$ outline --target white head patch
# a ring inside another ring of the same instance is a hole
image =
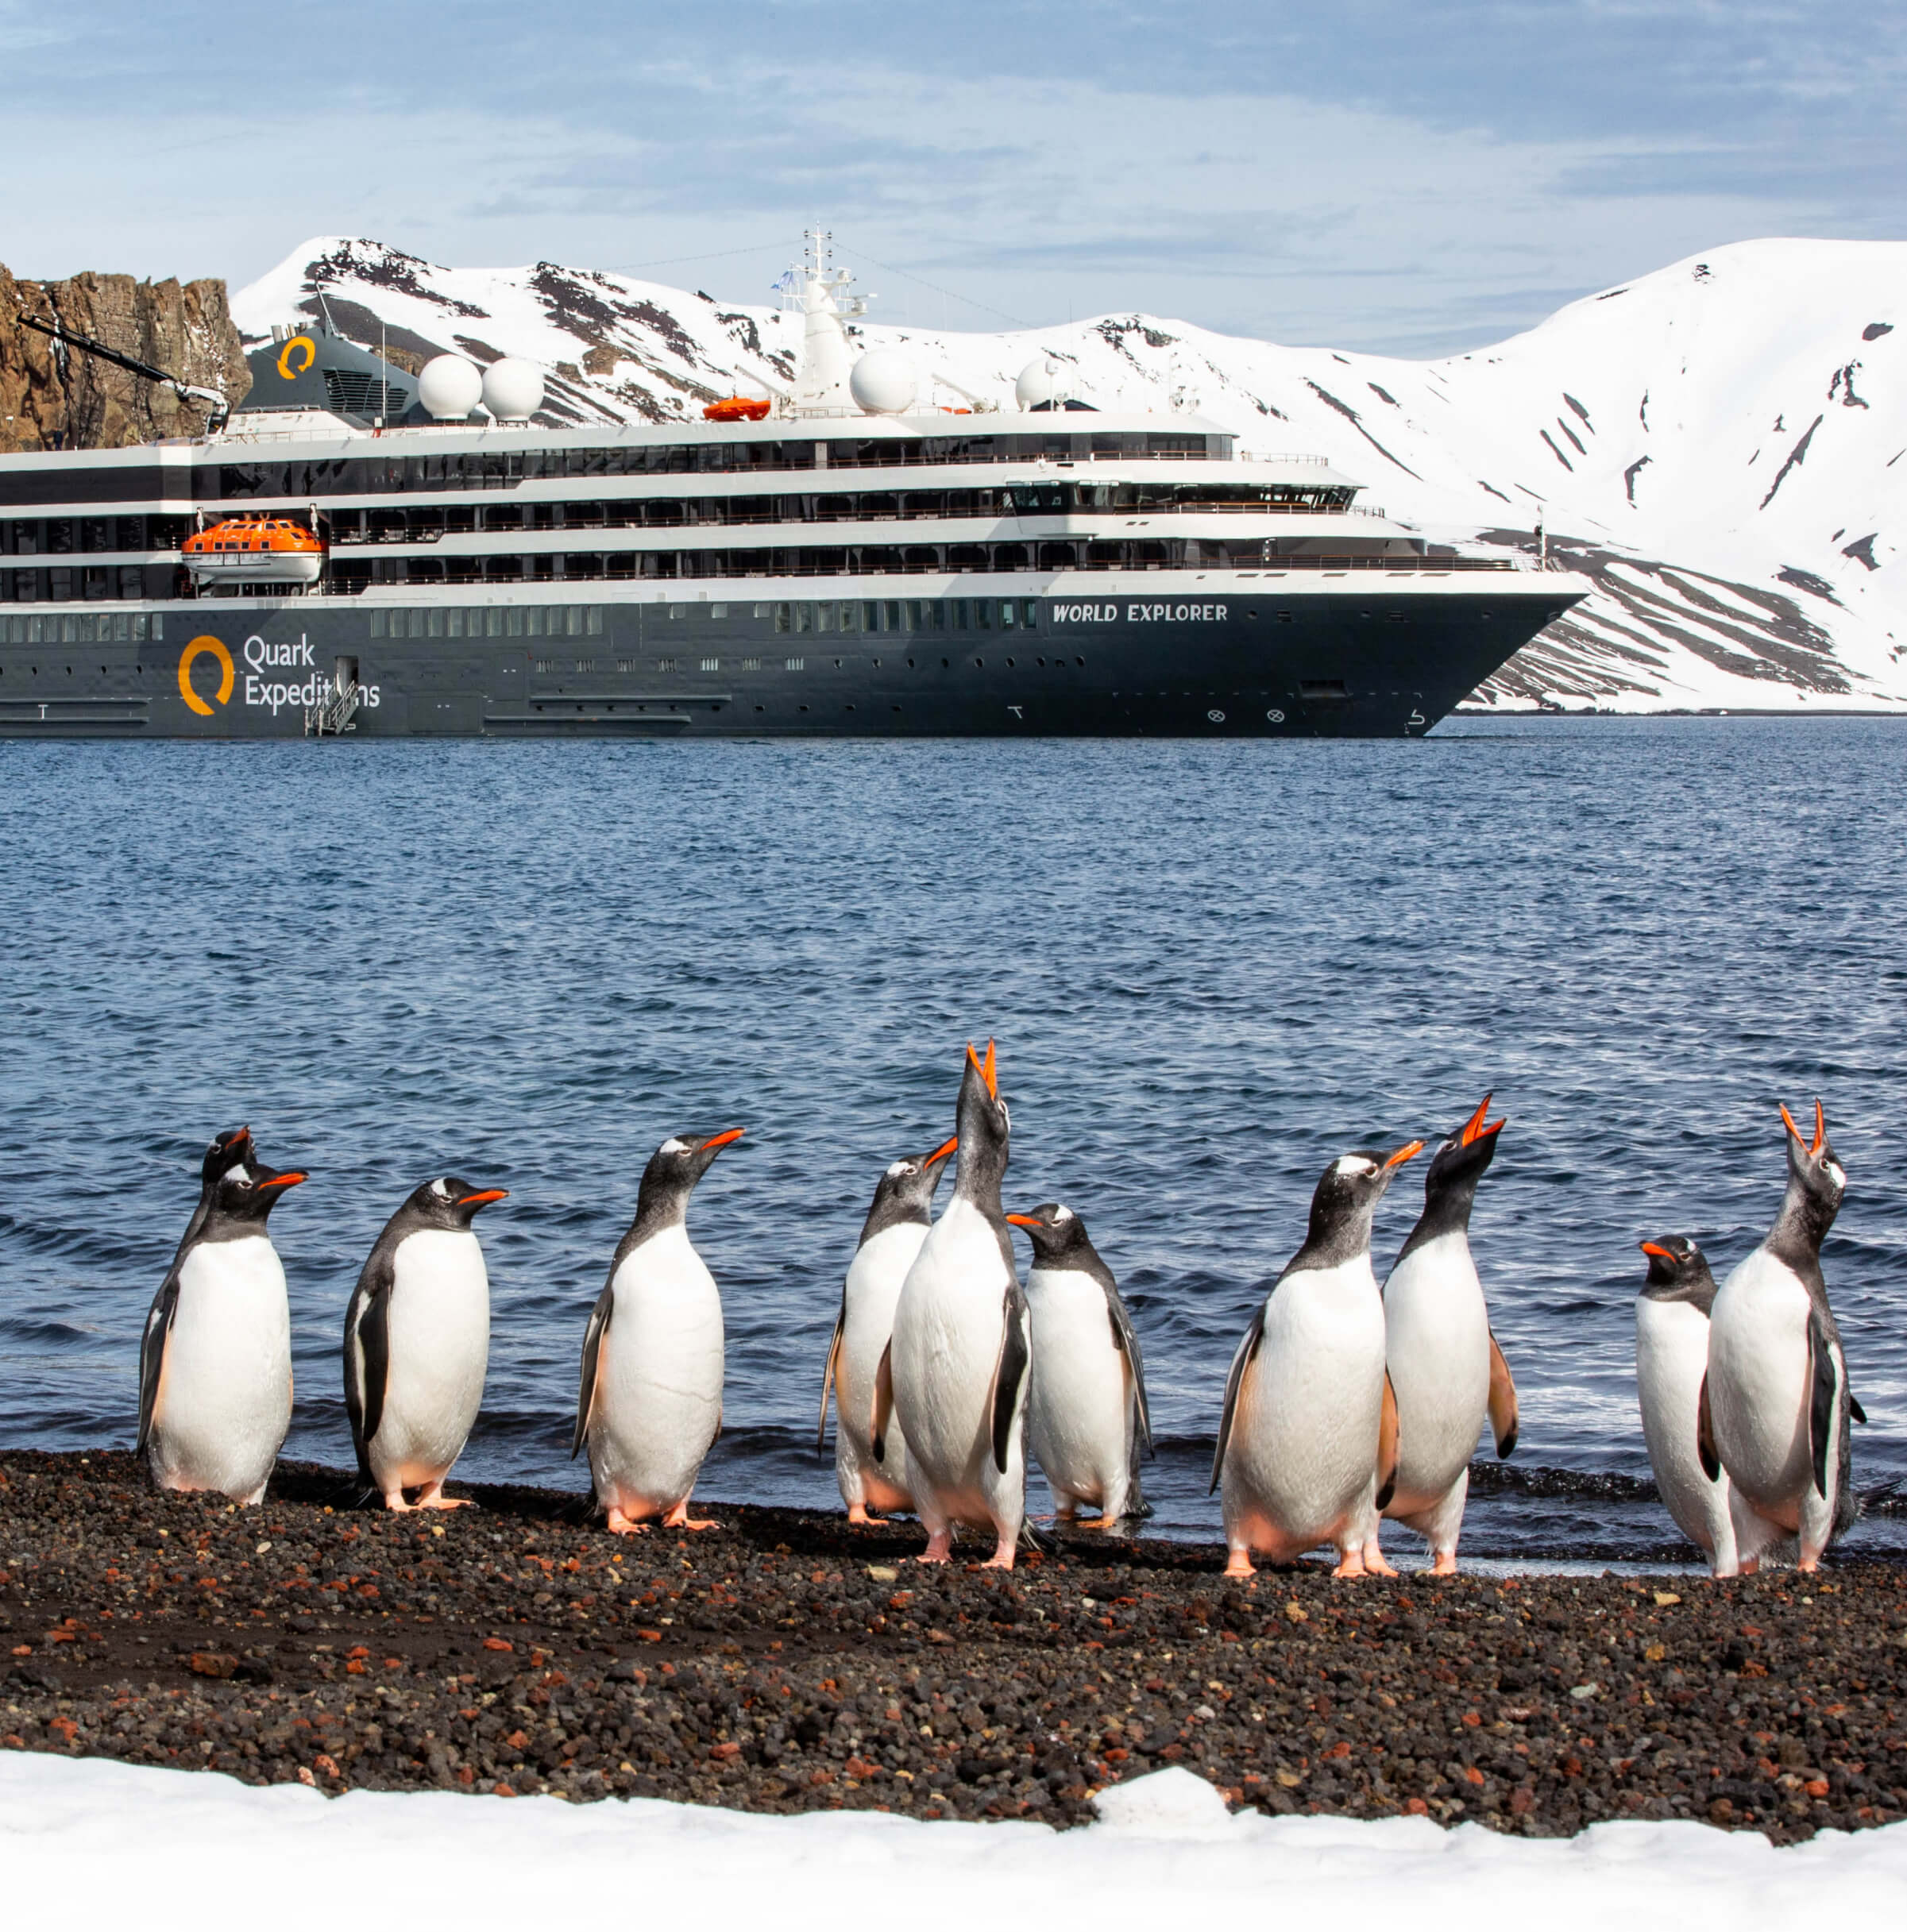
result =
[[[1368,1176],[1377,1171],[1376,1164],[1366,1157],[1357,1155],[1346,1155],[1341,1157],[1334,1163],[1332,1171],[1341,1176]]]
[[[441,1178],[430,1183],[430,1191],[440,1199],[449,1199],[450,1191],[445,1180]]]
[[[685,1154],[689,1151],[687,1143],[673,1135],[662,1144],[658,1150],[659,1154],[672,1155]]]
[[[886,1178],[896,1179],[916,1170],[913,1163],[902,1159],[890,1164],[886,1170]]]
[[[1073,1221],[1075,1217],[1072,1211],[1063,1204],[1056,1206],[1052,1217],[1053,1222],[1056,1225]]]

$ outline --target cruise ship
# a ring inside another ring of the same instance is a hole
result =
[[[1070,391],[1063,364],[1036,357],[1002,408],[888,348],[862,349],[851,322],[862,310],[818,229],[784,283],[802,317],[803,354],[786,391],[711,402],[696,421],[554,430],[535,424],[544,380],[533,364],[441,357],[412,375],[332,327],[322,300],[249,353],[250,392],[200,438],[137,447],[0,455],[0,733],[15,737],[1394,735],[1424,733],[1589,586],[1529,559],[1440,544],[1359,503],[1360,484],[1315,455],[1250,453],[1228,427],[1192,414],[1121,415]],[[41,322],[41,331],[163,382],[172,378]]]

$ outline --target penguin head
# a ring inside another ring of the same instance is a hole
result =
[[[711,1135],[673,1135],[662,1143],[645,1167],[639,1192],[637,1224],[672,1221],[683,1217],[689,1194],[723,1148],[742,1137],[746,1130],[739,1128]]]
[[[261,1228],[272,1209],[290,1189],[303,1183],[308,1177],[303,1170],[276,1170],[253,1161],[227,1168],[216,1182],[211,1208],[212,1217],[223,1222],[246,1224]]]
[[[214,1186],[233,1167],[251,1167],[255,1163],[253,1145],[248,1126],[243,1126],[222,1132],[207,1146],[202,1160],[202,1184],[208,1187]]]
[[[956,1140],[959,1156],[957,1188],[961,1196],[997,1205],[999,1186],[1008,1163],[1011,1122],[1006,1103],[999,1095],[994,1043],[990,1039],[983,1062],[970,1042],[957,1107]]]
[[[1423,1141],[1415,1140],[1389,1153],[1361,1148],[1339,1156],[1325,1171],[1314,1193],[1304,1254],[1317,1265],[1332,1265],[1368,1249],[1375,1209],[1399,1169],[1423,1149]]]
[[[1061,1203],[1044,1203],[1027,1213],[1009,1214],[1006,1218],[1012,1224],[1025,1230],[1030,1239],[1036,1267],[1060,1271],[1070,1266],[1085,1266],[1094,1252],[1082,1221],[1072,1209]]]
[[[427,1227],[459,1231],[469,1229],[475,1217],[484,1206],[507,1197],[507,1190],[477,1188],[459,1178],[446,1175],[424,1184],[416,1190],[405,1205]]]
[[[1697,1304],[1704,1313],[1711,1308],[1717,1289],[1705,1257],[1692,1238],[1681,1235],[1671,1235],[1642,1241],[1639,1245],[1648,1259],[1648,1270],[1642,1294],[1648,1299],[1666,1301],[1687,1301]]]
[[[1472,1192],[1493,1159],[1498,1136],[1505,1123],[1503,1120],[1485,1124],[1493,1093],[1486,1093],[1481,1104],[1465,1123],[1440,1145],[1426,1173],[1426,1201],[1446,1193]]]
[[[1812,1140],[1807,1139],[1783,1104],[1780,1110],[1788,1136],[1787,1147],[1791,1189],[1798,1186],[1817,1214],[1825,1216],[1821,1232],[1838,1212],[1845,1193],[1846,1174],[1826,1136],[1824,1109],[1817,1097]]]
[[[925,1224],[930,1221],[932,1203],[948,1163],[959,1147],[955,1138],[927,1155],[896,1160],[887,1167],[878,1181],[861,1237],[862,1244],[888,1227],[906,1223]]]

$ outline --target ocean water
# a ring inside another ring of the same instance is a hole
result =
[[[1798,1113],[1820,1094],[1851,1186],[1824,1263],[1868,1426],[1855,1433],[1855,1483],[1873,1501],[1847,1551],[1907,1555],[1907,1524],[1888,1492],[1907,1463],[1907,731],[1887,722],[1826,719],[1449,722],[1425,741],[1373,743],[0,745],[0,1446],[131,1445],[141,1323],[196,1195],[199,1155],[214,1131],[249,1121],[267,1161],[311,1170],[271,1223],[291,1283],[298,1394],[288,1455],[349,1463],[338,1354],[344,1307],[371,1241],[412,1186],[445,1172],[511,1193],[479,1221],[492,1278],[493,1332],[486,1404],[459,1473],[586,1488],[568,1453],[582,1330],[651,1151],[670,1132],[747,1127],[698,1189],[690,1230],[723,1288],[728,1332],[726,1427],[700,1490],[712,1498],[839,1506],[814,1421],[840,1280],[879,1170],[950,1133],[964,1043],[995,1035],[1014,1128],[1007,1205],[1071,1204],[1119,1277],[1145,1348],[1160,1456],[1147,1475],[1156,1534],[1215,1537],[1206,1479],[1228,1360],[1255,1304],[1302,1237],[1311,1186],[1338,1152],[1448,1133],[1490,1089],[1508,1123],[1477,1204],[1472,1238],[1522,1402],[1522,1445],[1474,1484],[1465,1548],[1481,1557],[1644,1559],[1679,1547],[1647,1479],[1633,1382],[1633,1304],[1643,1236],[1692,1232],[1722,1271],[1761,1238],[1782,1191],[1782,1100]],[[1421,1162],[1380,1209],[1376,1253],[1387,1267],[1421,1202]]]

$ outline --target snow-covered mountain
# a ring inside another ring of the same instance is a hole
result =
[[[1528,333],[1468,354],[1419,362],[1258,342],[1133,314],[1032,331],[977,335],[856,324],[867,344],[904,347],[919,366],[1010,410],[1017,373],[1041,352],[1074,366],[1079,395],[1109,409],[1195,409],[1237,430],[1248,450],[1318,452],[1368,484],[1367,498],[1430,533],[1531,549],[1539,515],[1555,554],[1594,577],[1597,593],[1527,646],[1477,695],[1482,703],[1647,711],[1690,707],[1768,709],[1907,708],[1907,601],[1900,550],[1907,494],[1907,244],[1771,240],[1727,246],[1569,305]],[[309,242],[233,299],[234,318],[250,340],[326,303],[344,333],[411,361],[450,349],[485,364],[504,354],[529,357],[551,372],[544,419],[554,423],[693,418],[716,396],[785,391],[793,376],[800,317],[609,274],[562,268],[446,269],[372,241],[330,237]]]

